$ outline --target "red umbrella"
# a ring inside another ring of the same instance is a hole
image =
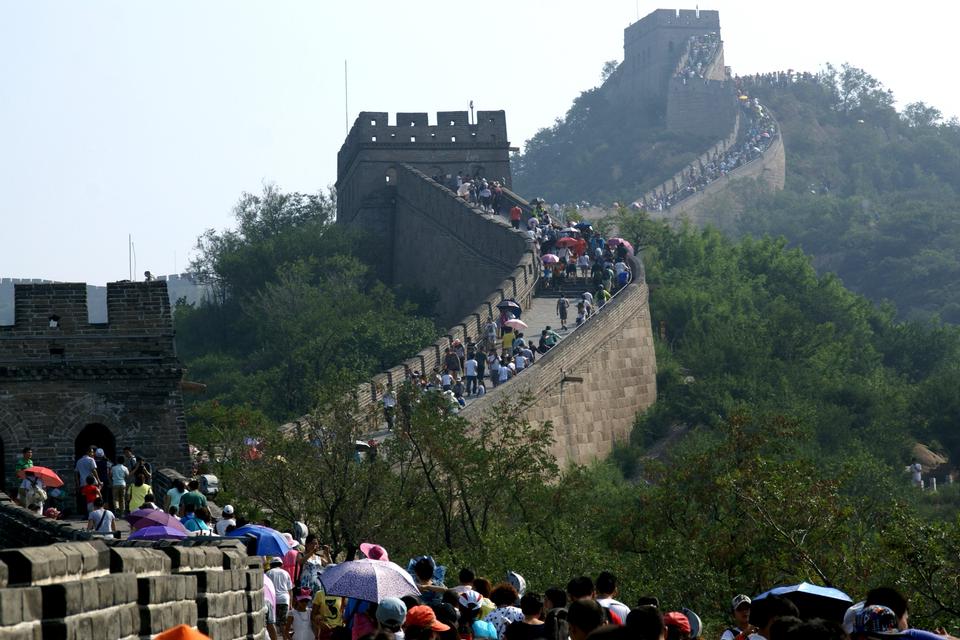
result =
[[[132,529],[137,530],[145,527],[156,526],[168,526],[186,532],[186,529],[177,517],[156,509],[142,508],[131,513],[125,518],[130,522]]]
[[[577,246],[578,240],[574,238],[570,237],[564,237],[556,241],[556,247],[566,247]]]
[[[41,479],[45,487],[52,488],[62,487],[64,483],[57,473],[51,469],[39,466],[33,466],[28,468],[17,471],[17,477],[24,479],[27,473],[31,473],[35,476]]]

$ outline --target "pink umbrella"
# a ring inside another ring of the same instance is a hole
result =
[[[621,245],[625,246],[629,253],[633,255],[634,250],[631,244],[627,241],[621,238],[610,238],[607,242],[607,247],[612,248]]]
[[[522,321],[518,319],[514,318],[508,320],[503,323],[504,326],[508,326],[515,329],[523,329],[528,328],[528,325]]]
[[[545,264],[554,264],[559,262],[559,257],[554,254],[546,254],[542,256],[542,262]]]

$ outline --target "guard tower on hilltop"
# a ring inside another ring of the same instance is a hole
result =
[[[64,506],[73,505],[74,463],[92,444],[102,449],[112,461],[127,445],[157,468],[188,469],[189,459],[181,391],[182,368],[176,356],[171,311],[165,281],[108,283],[107,288],[107,322],[90,323],[85,283],[15,284],[13,325],[0,325],[0,476],[5,490],[15,486],[13,462],[25,447],[33,448],[35,464],[55,469],[64,481],[68,496]]]
[[[703,78],[685,79],[679,76],[689,53],[692,39],[712,36],[720,41],[720,20],[718,11],[658,9],[624,29],[624,60],[603,88],[612,100],[625,103],[636,109],[650,122],[663,122],[671,130],[710,136],[723,136],[732,129],[736,111],[735,102],[730,99],[734,91],[724,60],[722,41],[703,71]]]

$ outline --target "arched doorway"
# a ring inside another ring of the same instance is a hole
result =
[[[89,423],[79,432],[75,440],[74,461],[78,460],[82,456],[92,447],[103,449],[107,460],[112,461],[116,460],[116,440],[111,430],[101,423]],[[76,497],[76,506],[79,513],[83,514],[86,510],[86,506],[78,493]],[[109,487],[109,478],[100,479]],[[77,481],[83,482],[84,478]]]

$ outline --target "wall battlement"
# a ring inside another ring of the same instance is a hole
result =
[[[361,149],[373,147],[403,148],[406,152],[425,149],[436,150],[439,145],[448,145],[448,149],[479,147],[500,149],[509,148],[504,111],[494,111],[477,111],[475,124],[470,124],[468,111],[441,111],[436,113],[436,124],[430,126],[428,114],[424,112],[408,113],[397,113],[393,124],[389,124],[389,114],[385,112],[360,112],[338,154],[338,177],[342,175]]]

